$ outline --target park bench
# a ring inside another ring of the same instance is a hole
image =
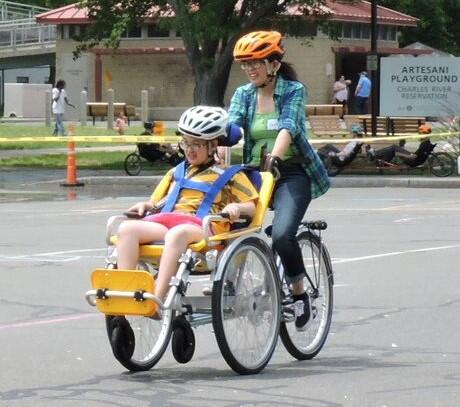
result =
[[[102,121],[107,117],[108,113],[108,102],[86,102],[87,112],[87,116],[92,117],[93,125],[95,125],[95,120],[99,117]],[[131,105],[127,105],[126,103],[120,103],[116,102],[118,103],[114,103],[114,115],[115,119],[121,112],[127,117],[128,121],[128,126],[130,123],[130,119],[135,116],[135,107]]]
[[[390,117],[390,134],[411,133],[418,133],[418,129],[420,125],[425,124],[426,120],[422,117]]]
[[[343,105],[339,104],[317,104],[313,105],[313,104],[308,105],[308,103],[305,107],[305,112],[307,117],[313,116],[328,115],[326,116],[336,115],[340,118],[343,114]]]
[[[418,129],[420,125],[425,123],[425,118],[421,117],[377,117],[377,135],[384,135],[391,136],[395,134],[408,133],[418,133]],[[371,116],[360,116],[361,124],[362,124],[364,133],[366,136],[371,135],[371,127],[372,121]]]
[[[333,143],[334,139],[341,138],[345,138],[350,137],[349,131],[343,126],[341,121],[338,116],[334,115],[323,115],[319,116],[311,116],[307,119],[310,125],[311,132],[313,133],[311,137],[315,139],[324,139],[324,143]],[[314,148],[319,148],[316,144]]]

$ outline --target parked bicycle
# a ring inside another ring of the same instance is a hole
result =
[[[167,163],[173,167],[179,164],[184,158],[183,152],[181,151],[179,147],[169,144],[151,143],[138,143],[136,146],[136,151],[127,155],[124,161],[124,168],[127,174],[131,176],[139,175],[141,171],[145,166],[147,164],[152,164],[156,162],[162,162]],[[141,135],[153,135],[155,124],[153,121],[148,123],[144,123],[145,130]]]

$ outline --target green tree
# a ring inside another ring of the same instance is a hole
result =
[[[222,105],[232,63],[232,53],[235,42],[242,34],[258,28],[266,29],[279,28],[282,15],[289,6],[298,5],[303,14],[316,14],[324,0],[215,0],[82,0],[80,4],[88,9],[89,16],[93,23],[89,27],[76,51],[76,55],[83,51],[100,43],[106,46],[115,48],[119,46],[120,36],[124,30],[136,26],[147,16],[161,25],[174,27],[182,36],[188,60],[192,68],[195,80],[194,102]]]
[[[43,7],[52,8],[50,9],[61,7],[66,5],[69,4],[75,3],[75,1],[73,0],[26,0],[21,3],[25,4]]]
[[[411,15],[420,19],[419,23],[417,28],[406,28],[402,30],[402,35],[400,42],[402,46],[418,41],[443,51],[452,53],[456,55],[460,55],[460,26],[457,19],[460,15],[460,0],[419,0],[415,1],[411,0],[379,0],[379,4]]]

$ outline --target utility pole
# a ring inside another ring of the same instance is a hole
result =
[[[377,0],[371,0],[371,49],[368,55],[367,60],[367,68],[371,75],[371,102],[372,100],[371,126],[372,136],[375,137],[377,132],[377,122],[376,124],[378,101],[378,94],[377,90],[378,80],[378,66],[377,43],[377,37],[378,33],[377,26]]]

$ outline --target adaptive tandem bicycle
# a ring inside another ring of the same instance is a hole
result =
[[[307,272],[303,282],[310,299],[311,315],[305,331],[298,332],[294,326],[295,312],[293,298],[285,278],[281,262],[268,243],[270,228],[262,229],[263,220],[268,208],[274,185],[274,176],[268,172],[261,172],[262,180],[255,215],[247,227],[216,235],[208,234],[211,222],[229,222],[224,215],[208,215],[204,220],[205,239],[190,245],[180,258],[176,276],[171,279],[170,288],[165,301],[153,295],[156,274],[164,246],[155,244],[141,245],[138,270],[117,270],[114,246],[116,239],[112,232],[116,224],[127,217],[112,217],[108,229],[109,254],[106,268],[93,270],[91,277],[93,288],[86,293],[87,302],[105,314],[107,334],[115,358],[130,371],[143,371],[151,369],[161,358],[170,342],[174,358],[180,363],[187,363],[193,356],[195,345],[193,328],[205,324],[212,323],[218,346],[227,364],[239,374],[252,374],[260,372],[268,363],[276,346],[278,334],[289,353],[298,360],[311,359],[319,353],[325,342],[330,328],[333,306],[333,273],[329,254],[320,234],[328,227],[325,221],[302,222],[297,235]],[[212,285],[211,295],[190,295],[191,275],[209,274]],[[160,197],[167,192],[167,184],[162,188],[163,179],[156,191]]]

